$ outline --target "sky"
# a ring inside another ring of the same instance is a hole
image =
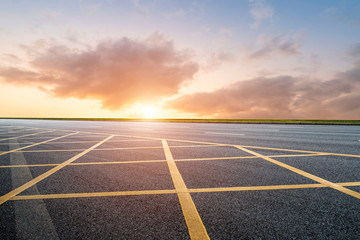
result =
[[[254,119],[360,119],[360,0],[303,0],[192,0],[37,0],[0,0],[0,117],[72,117],[123,118],[229,118]]]

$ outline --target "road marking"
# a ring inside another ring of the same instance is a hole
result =
[[[242,159],[246,159],[261,158],[257,156],[243,156],[241,157],[224,157],[206,158],[201,158],[183,159],[177,159],[174,161],[199,161],[216,160],[225,160]],[[329,154],[324,154],[320,153],[322,154],[308,154],[282,155],[272,155],[267,157],[275,157],[279,158],[284,157],[292,157],[309,156],[320,156],[327,155]]]
[[[92,150],[95,151],[101,151],[120,150],[128,150],[147,149],[159,149],[163,147],[161,146],[146,146],[144,147],[124,147],[104,148],[99,148]],[[28,150],[22,151],[24,150],[19,150],[19,152],[35,153],[36,152],[61,152],[82,151],[86,149],[54,149],[52,150]],[[175,146],[171,146],[171,148],[176,148],[195,147],[208,147],[225,146],[221,144],[218,145],[191,145]],[[31,146],[26,146],[29,147]]]
[[[292,127],[288,126],[268,126],[268,128],[281,128],[279,129],[284,128],[305,128],[303,127],[294,127],[290,126]]]
[[[68,160],[64,162],[44,173],[35,178],[34,179],[19,187],[0,197],[0,205],[7,201],[13,197],[46,178],[54,173],[58,171],[66,166],[84,155],[113,137],[113,134],[105,139],[96,144],[84,151],[76,155]]]
[[[241,147],[248,148],[262,149],[271,150],[287,151],[294,152],[313,153],[324,154],[329,155],[344,156],[360,158],[360,155],[348,154],[334,153],[326,152],[322,152],[310,151],[302,150],[288,149],[274,148],[264,147],[250,146],[246,146],[242,145],[241,146]],[[239,145],[231,145],[235,147],[240,146],[241,145]]]
[[[204,132],[207,134],[212,134],[227,135],[241,135],[241,136],[246,134],[242,134],[230,133],[216,132]]]
[[[18,145],[29,145],[33,143],[34,142],[29,142],[25,143],[15,143]],[[14,143],[0,143],[0,145],[7,145],[5,146],[9,145],[16,144]]]
[[[17,195],[9,200],[26,200],[47,199],[70,198],[100,197],[115,196],[145,195],[168,194],[174,194],[178,192],[174,189],[169,189],[165,190],[153,190],[131,191],[107,192],[76,193],[53,194],[35,195]],[[211,188],[201,188],[187,189],[191,193],[201,193],[224,192],[252,191],[276,190],[293,189],[300,189],[323,188],[328,188],[328,186],[321,184],[295,184],[293,185],[281,185],[259,186],[251,186],[233,187]],[[335,183],[342,186],[360,186],[360,182],[345,182],[341,183]]]
[[[171,190],[152,190],[134,191],[130,191],[108,192],[101,192],[83,193],[57,194],[35,195],[19,195],[12,198],[9,200],[27,200],[44,199],[48,199],[69,198],[76,198],[93,197],[97,197],[118,196],[124,196],[141,195],[145,195],[166,194],[175,194],[177,190],[173,189],[169,189]]]
[[[20,140],[38,140],[41,139],[39,140],[44,139],[53,138],[53,136],[45,136],[47,137],[42,136],[40,137],[25,137]]]
[[[177,167],[172,155],[169,147],[166,140],[164,138],[162,141],[164,151],[170,172],[179,200],[185,220],[188,228],[189,234],[191,239],[210,239],[208,235],[205,227],[202,221],[194,203],[189,192],[181,175]]]
[[[61,142],[63,141],[55,142],[50,143],[52,144],[68,144],[72,143],[70,144],[77,143],[86,143],[99,142],[95,140],[88,140],[86,141],[70,141],[66,142],[68,141]],[[155,141],[153,140],[131,139],[129,140],[111,140],[106,143],[124,142],[140,142]]]
[[[166,160],[136,160],[134,161],[122,161],[100,162],[92,162],[76,163],[72,163],[68,165],[70,166],[91,165],[99,165],[118,164],[147,163],[162,162],[166,162]],[[173,160],[176,162],[191,161],[203,161],[222,160],[226,160],[247,159],[255,159],[260,157],[254,156],[243,156],[241,157],[225,157],[205,158],[201,158],[181,159],[177,159]],[[32,167],[37,167],[56,166],[60,164],[30,164],[28,165],[5,165],[1,166],[0,164],[0,169],[3,168],[11,168]],[[313,156],[320,156],[329,155],[327,154],[299,154],[295,155],[271,155],[266,157],[274,157],[278,158],[287,157],[292,157]]]
[[[259,157],[265,160],[275,164],[305,177],[313,180],[320,183],[339,191],[354,197],[360,199],[360,193],[351,190],[334,183],[321,178],[314,175],[301,170],[286,164],[278,161],[266,156],[260,154],[256,152],[252,151],[240,146],[235,146],[239,149]]]
[[[36,143],[26,146],[10,150],[10,151],[0,153],[0,156],[6,154],[14,152],[26,152],[24,151],[19,151],[21,150],[35,146],[49,142],[55,140],[67,137],[71,135],[77,134],[75,133],[71,133],[60,137],[58,137],[48,140],[42,142]]]
[[[31,131],[33,130],[25,129],[21,129],[23,130],[14,131],[10,134],[12,134],[25,131]],[[0,135],[7,134],[9,134],[9,132],[7,131],[5,132],[0,132]]]
[[[53,132],[55,130],[50,130],[46,131],[37,133],[29,134],[16,137],[12,137],[3,139],[0,139],[0,143],[2,141],[13,139],[17,139],[22,138],[28,136],[41,134],[49,132]]]
[[[67,165],[69,166],[73,166],[92,165],[103,165],[122,164],[128,164],[147,163],[166,162],[166,160],[143,160],[133,161],[129,160],[131,161],[121,161],[103,162],[88,162],[72,163]],[[0,166],[0,170],[2,168],[12,168],[31,167],[42,167],[53,166],[57,166],[60,164],[30,164],[28,165],[10,165]]]
[[[324,152],[308,151],[293,149],[288,149],[274,148],[264,147],[250,146],[240,145],[243,147],[250,148],[267,149],[271,150],[290,151],[294,152],[315,153],[323,153],[329,155],[343,156],[354,157],[360,158],[360,155],[348,154],[332,153],[328,152]],[[213,145],[232,146],[236,146],[233,144],[227,144],[208,142],[195,141],[187,140],[171,139],[167,139],[167,141],[172,141],[189,143],[206,144]],[[147,137],[141,136],[123,135],[115,134],[111,136],[113,136],[117,137],[134,138],[141,139],[158,140],[162,140],[161,138]],[[112,134],[94,132],[80,131],[79,130],[80,133],[94,135],[98,135],[109,136]],[[55,131],[74,132],[70,130],[55,129],[37,128],[35,129],[39,129],[51,131]]]
[[[332,133],[316,132],[297,132],[294,131],[290,132],[280,132],[283,133],[292,133],[303,134],[318,135],[343,135],[347,136],[351,135],[356,136],[360,136],[360,134],[354,133]]]
[[[163,147],[159,146],[155,146],[153,147],[133,147],[123,148],[119,147],[115,148],[99,148],[92,150],[95,151],[103,151],[120,150],[129,150],[146,149],[160,149]],[[83,151],[87,149],[55,149],[53,150],[32,150],[18,151],[21,152],[33,153],[40,152],[60,152]]]
[[[294,189],[298,189],[319,188],[325,188],[329,187],[323,184],[296,184],[294,185],[281,185],[259,186],[253,186],[233,187],[211,188],[203,188],[189,189],[189,192],[194,193],[215,192],[231,192],[236,191],[234,192],[241,191],[252,191],[273,190]],[[343,186],[360,186],[360,182],[346,182],[342,183],[337,183],[338,185]]]

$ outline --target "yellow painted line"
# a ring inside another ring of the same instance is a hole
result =
[[[191,239],[210,239],[208,235],[205,227],[202,221],[194,203],[182,177],[177,167],[173,158],[169,147],[166,140],[163,138],[162,142],[166,158],[170,172],[179,200],[185,220],[188,228],[189,234]]]
[[[296,184],[294,185],[281,185],[259,186],[254,186],[234,187],[212,188],[205,188],[189,189],[189,192],[193,193],[212,192],[224,192],[251,191],[272,190],[294,189],[299,189],[320,188],[325,188],[329,187],[323,184]],[[344,186],[360,186],[360,182],[346,182],[342,183],[336,183],[337,185]]]
[[[274,150],[284,151],[299,152],[307,153],[332,155],[343,156],[360,158],[360,155],[350,154],[333,153],[327,152],[323,152],[309,151],[293,149],[270,148],[268,147],[248,146],[242,145],[242,147],[251,148],[263,149]],[[226,146],[231,146],[235,147],[239,145],[229,144],[216,143],[210,142],[192,141],[188,140],[172,139],[167,139],[167,141],[171,141],[188,143],[205,144],[213,145]],[[133,138],[141,139],[158,140],[162,140],[161,138],[157,138],[140,136],[124,135],[115,134],[112,136],[116,137]],[[109,136],[112,134],[93,132],[86,132],[80,131],[80,133],[88,134],[93,135],[102,135]],[[38,128],[32,128],[35,129],[44,129],[46,130],[71,132],[71,130],[54,129]]]
[[[353,157],[360,158],[360,155],[350,154],[332,153],[328,152],[324,152],[308,151],[303,150],[287,149],[275,148],[263,147],[251,146],[247,146],[241,145],[241,147],[248,148],[261,149],[272,150],[285,151],[298,152],[309,153],[313,153],[331,155],[342,156]],[[234,145],[232,146],[236,147],[239,145]]]
[[[28,142],[26,143],[0,143],[0,145],[16,145],[14,144],[23,145],[29,145],[33,143],[34,142]]]
[[[134,191],[130,191],[108,192],[104,192],[82,193],[77,193],[61,194],[57,194],[35,195],[19,195],[14,197],[8,200],[26,200],[45,199],[49,199],[70,198],[74,198],[95,197],[99,197],[120,196],[124,196],[145,195],[166,194],[175,194],[177,190],[171,189],[169,190],[150,190]]]
[[[149,163],[166,162],[166,160],[139,160],[137,161],[122,161],[102,162],[92,162],[76,163],[72,163],[67,165],[69,166],[73,166],[92,165],[105,165],[124,164],[134,164],[145,163]],[[30,164],[28,165],[8,165],[0,166],[0,170],[2,168],[12,168],[31,167],[42,167],[53,166],[57,166],[60,164]]]
[[[271,158],[252,151],[240,146],[237,146],[237,148],[244,151],[254,155],[260,157],[265,160],[275,164],[305,177],[313,180],[320,183],[339,191],[354,197],[360,199],[360,193],[351,190],[339,185],[321,178],[314,175],[301,170],[286,164],[278,161]]]
[[[2,139],[0,139],[0,143],[2,141],[13,139],[15,139],[22,138],[28,136],[41,134],[49,132],[53,132],[50,130],[46,131],[37,133],[30,134],[18,136],[17,137],[13,137]]]
[[[360,182],[348,182],[344,183],[337,183],[338,185],[345,186],[360,186]]]
[[[17,152],[28,153],[35,153],[52,152],[80,152],[85,150],[87,149],[55,149],[51,150],[29,150],[19,151]]]
[[[165,190],[152,190],[130,191],[108,192],[77,193],[52,194],[36,195],[18,195],[8,200],[25,200],[48,199],[71,198],[98,197],[119,196],[144,195],[169,194],[174,194],[178,192],[174,189],[169,189]],[[204,193],[227,192],[252,191],[274,190],[293,189],[300,189],[323,188],[329,187],[322,184],[297,184],[295,185],[281,185],[259,186],[233,187],[213,188],[203,188],[187,189],[191,193]],[[346,182],[342,183],[337,183],[338,185],[345,186],[360,186],[360,182]]]
[[[159,149],[163,147],[132,147],[124,148],[118,147],[116,148],[99,148],[92,150],[95,151],[103,151],[120,150],[129,150],[146,149]],[[82,151],[87,149],[55,149],[53,150],[33,150],[17,151],[20,152],[34,153],[39,152],[65,152],[78,151]]]
[[[225,160],[242,159],[248,159],[261,158],[257,156],[242,156],[240,157],[224,157],[206,158],[199,158],[181,159],[177,159],[174,161],[200,161],[217,160]],[[330,155],[328,154],[296,154],[292,155],[272,155],[267,157],[278,157],[276,158],[285,157],[294,157],[309,156],[313,156]]]
[[[176,161],[177,163],[177,161],[181,162],[186,161],[203,161],[220,160],[226,160],[243,159],[248,159],[259,158],[255,156],[242,156],[240,157],[223,157],[207,158],[197,158],[181,159],[177,159],[173,160]]]
[[[209,147],[214,147],[225,146],[221,144],[214,145],[216,144],[213,145],[182,145],[174,146],[170,146],[170,148],[194,148]],[[228,147],[227,145],[226,147]]]
[[[70,144],[77,143],[90,143],[97,142],[99,141],[93,140],[94,141],[88,140],[86,141],[73,141],[65,142],[67,141],[61,142],[62,141],[57,142],[53,142],[50,144],[68,144],[72,143]],[[128,140],[111,140],[106,143],[124,142],[130,142],[145,141],[143,142],[148,141],[155,141],[153,140],[141,140],[135,139],[132,139]]]
[[[70,166],[93,165],[98,165],[119,164],[146,163],[167,162],[166,160],[137,160],[133,161],[122,161],[100,162],[92,162],[76,163],[72,163],[68,165]],[[203,158],[181,159],[177,159],[173,160],[176,162],[193,161],[203,161],[222,160],[226,160],[247,159],[254,159],[259,158],[261,157],[253,156],[243,156],[241,157],[229,157],[207,158]],[[60,164],[32,164],[30,165],[6,165],[0,166],[0,168],[9,168],[30,167],[37,167],[56,166]],[[324,154],[300,154],[296,155],[278,155],[266,156],[269,157],[278,157],[276,158],[285,157],[289,157],[310,156],[315,156],[326,155]],[[95,148],[93,151],[96,150]]]
[[[163,147],[161,146],[146,146],[144,147],[122,147],[104,148],[99,148],[92,150],[95,151],[103,151],[120,150],[127,150],[146,149],[159,149]],[[32,150],[18,151],[21,152],[60,152],[79,151],[81,151],[86,150],[84,149],[55,149],[53,150]],[[215,147],[212,145],[210,146],[193,146],[196,147]],[[183,146],[175,146],[178,147],[185,147]]]
[[[21,129],[23,130],[14,131],[10,133],[8,131],[4,132],[0,132],[0,135],[7,134],[12,134],[25,131],[32,131],[34,130],[25,129]]]
[[[81,157],[95,148],[99,146],[105,142],[113,137],[114,136],[110,136],[96,144],[84,151],[71,158],[46,172],[42,174],[30,181],[19,187],[0,197],[0,205],[32,186],[36,184],[54,173],[63,168],[74,161]]]
[[[93,162],[79,163],[75,163],[69,164],[72,166],[90,165],[101,165],[124,164],[131,164],[148,163],[153,163],[166,162],[166,160],[140,160],[136,161],[128,161],[110,162]]]
[[[43,139],[54,138],[52,136],[49,136],[45,137],[25,137],[21,139],[23,140],[39,140]]]
[[[35,146],[45,143],[55,140],[67,137],[71,135],[73,135],[77,133],[72,133],[62,136],[51,139],[41,142],[37,143],[22,147],[15,149],[5,152],[1,153],[0,156],[6,154],[14,152],[20,152],[20,150],[21,150]]]
[[[272,190],[293,189],[298,189],[315,188],[319,188],[328,187],[322,184],[300,184],[298,185],[282,185],[262,186],[255,186],[233,187],[213,188],[205,188],[189,189],[190,192],[193,193],[216,192],[232,192],[243,191],[268,190]]]
[[[27,164],[25,165],[6,165],[0,166],[0,170],[2,168],[19,168],[26,167],[24,168],[35,167],[42,167],[53,166],[57,166],[60,164]]]
[[[273,150],[284,151],[297,152],[304,153],[319,154],[330,155],[343,156],[360,158],[360,155],[352,154],[333,153],[329,152],[323,152],[311,151],[292,149],[273,148],[267,147],[249,146],[241,145],[241,146],[241,147],[250,148],[260,149]],[[168,141],[185,142],[189,143],[206,144],[216,145],[223,146],[231,146],[235,147],[240,146],[240,145],[228,144],[217,143],[209,142],[191,141],[187,140],[171,139],[167,139]]]

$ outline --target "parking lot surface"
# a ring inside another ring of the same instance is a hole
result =
[[[360,126],[339,126],[224,124],[137,122],[48,121],[44,120],[13,120],[1,119],[0,127],[0,239],[360,239]]]

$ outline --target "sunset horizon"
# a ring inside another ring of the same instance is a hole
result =
[[[144,1],[138,0],[116,1],[63,1],[59,2],[39,1],[6,1],[1,1],[0,46],[0,118],[124,118],[147,119],[291,119],[360,120],[360,112],[360,3],[356,1],[281,1],[265,0],[231,1]]]

